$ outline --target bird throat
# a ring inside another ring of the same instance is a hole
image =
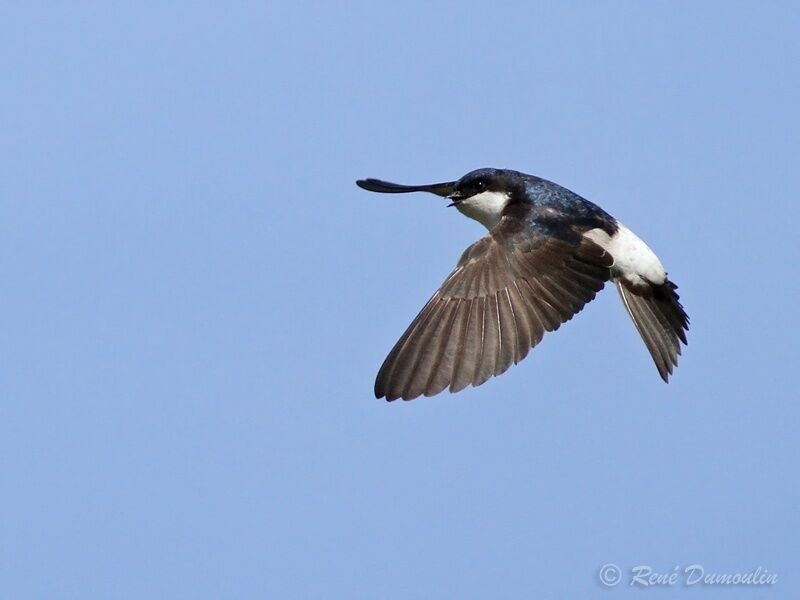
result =
[[[460,201],[456,206],[459,211],[466,216],[479,222],[490,230],[499,222],[502,217],[502,213],[510,199],[509,195],[505,192],[493,191],[485,191]]]

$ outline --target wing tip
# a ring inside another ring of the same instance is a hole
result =
[[[358,187],[367,191],[380,192],[382,182],[380,180],[372,178],[366,178],[364,179],[359,179],[355,182]]]

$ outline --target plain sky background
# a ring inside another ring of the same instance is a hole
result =
[[[20,3],[0,7],[0,597],[9,599],[164,598],[574,598],[606,597],[785,598],[800,596],[800,519],[798,354],[800,134],[800,9],[794,2],[312,3]],[[504,376],[462,393],[388,404],[372,397],[374,375],[393,343],[482,229],[430,195],[380,196],[356,189],[354,179],[369,176],[411,183],[450,180],[482,165],[515,168],[557,181],[601,205],[647,240],[664,261],[692,319],[688,348],[671,383],[664,386],[612,287]],[[770,588],[633,590],[626,585],[630,568],[645,564],[662,573],[694,563],[728,574],[762,567],[780,577]],[[599,584],[598,569],[610,561],[622,567],[626,581],[611,590]]]

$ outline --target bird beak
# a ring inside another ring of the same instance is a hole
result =
[[[462,193],[458,191],[453,191],[455,192],[445,197],[452,202],[446,206],[448,207],[457,206],[463,199]]]

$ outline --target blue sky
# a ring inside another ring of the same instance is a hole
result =
[[[798,590],[798,396],[793,374],[798,361],[798,206],[800,139],[800,11],[794,3],[509,3],[267,3],[44,3],[0,8],[0,255],[2,342],[0,346],[0,596],[11,598],[609,598],[639,593],[663,597],[791,597]],[[356,189],[354,179],[371,175],[408,183],[450,180],[482,165],[515,168],[557,181],[599,204],[642,236],[663,259],[692,319],[688,348],[672,382],[664,386],[611,287],[505,376],[459,394],[389,404],[372,398],[373,377],[390,347],[482,228],[428,195],[382,197]],[[780,577],[772,588],[634,590],[626,581],[637,564],[665,573],[695,563],[715,572],[747,572],[760,566]],[[605,562],[620,565],[624,583],[607,590],[597,576]]]

